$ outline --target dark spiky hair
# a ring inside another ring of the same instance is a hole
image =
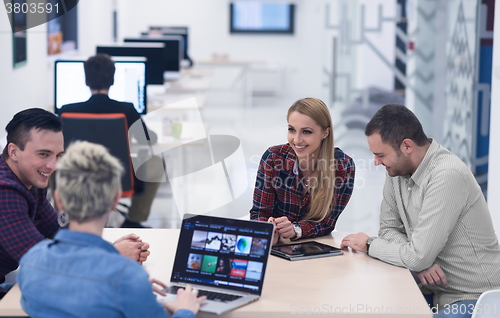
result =
[[[17,113],[8,124],[5,129],[7,133],[7,144],[3,150],[3,155],[4,159],[9,157],[8,150],[8,145],[12,143],[18,146],[22,151],[30,138],[30,132],[32,129],[45,130],[49,130],[54,132],[58,132],[62,131],[62,122],[55,114],[39,108],[30,108]]]

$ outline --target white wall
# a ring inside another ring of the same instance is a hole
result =
[[[488,203],[497,235],[500,235],[500,164],[500,124],[500,107],[497,106],[500,104],[500,7],[498,4],[495,8],[495,17],[494,30],[497,30],[494,34],[493,63],[493,71],[491,91],[490,135],[489,158],[488,183]]]
[[[139,2],[128,0],[116,0],[119,20],[119,38],[126,36],[135,36],[152,24],[167,25],[186,25],[190,27],[190,54],[193,59],[210,59],[213,53],[228,54],[230,58],[244,60],[264,60],[273,63],[279,63],[285,67],[285,93],[300,97],[309,96],[325,98],[323,66],[326,60],[324,45],[324,15],[325,1],[315,1],[295,0],[296,8],[295,35],[229,35],[229,1],[215,0],[185,0],[181,1],[167,0],[151,0]],[[28,63],[17,69],[12,69],[12,35],[8,19],[6,14],[0,14],[0,95],[2,96],[0,125],[2,129],[17,111],[31,107],[40,107],[52,110],[53,98],[53,57],[46,57],[46,32],[47,28],[46,24],[28,30]],[[78,55],[87,56],[95,54],[95,45],[112,42],[112,19],[113,1],[87,0],[78,3],[79,19],[78,25],[79,47]]]
[[[78,30],[79,54],[85,56],[90,56],[95,54],[95,50],[96,44],[109,43],[113,42],[113,27],[112,23],[113,1],[91,0],[87,0],[78,2]]]
[[[283,65],[285,69],[285,89],[283,93],[295,98],[311,96],[329,100],[328,90],[324,88],[328,80],[322,68],[328,68],[331,58],[328,54],[331,43],[325,29],[326,3],[337,2],[333,0],[289,0],[296,4],[295,35],[230,35],[229,30],[229,0],[145,0],[140,2],[129,0],[85,0],[78,3],[78,17],[79,55],[88,56],[95,53],[95,45],[112,42],[112,18],[113,4],[117,3],[119,40],[126,36],[134,36],[147,29],[149,25],[187,25],[190,29],[190,54],[193,59],[210,59],[214,53],[228,54],[230,58],[238,60],[262,60]],[[17,111],[31,107],[53,108],[53,57],[46,57],[46,32],[47,28],[46,24],[28,30],[28,63],[17,69],[12,69],[12,34],[6,14],[0,14],[0,90],[2,114],[0,118],[0,129],[2,129]],[[363,85],[388,83],[392,86],[392,77],[378,58],[368,55],[357,57],[361,60],[358,66]],[[372,27],[372,22],[377,14],[377,10],[366,10],[368,25]],[[391,17],[393,10],[384,7],[384,15]],[[392,44],[385,47],[393,49],[393,35],[387,40]],[[380,39],[372,38],[376,43],[380,43]]]
[[[27,108],[36,107],[52,110],[54,90],[53,83],[53,62],[55,58],[47,56],[47,25],[45,24],[27,30],[27,63],[23,66],[14,69],[12,61],[12,33],[7,15],[0,8],[0,94],[1,98],[0,107],[1,114],[0,119],[0,136],[5,136],[4,128],[16,112]],[[78,8],[79,49],[78,55],[90,55],[95,54],[95,44],[99,42],[112,42],[112,1],[91,0],[79,1]]]
[[[2,7],[0,14],[0,96],[1,100],[0,105],[1,114],[0,119],[0,137],[5,135],[4,128],[14,114],[23,109],[34,107],[41,107],[45,108],[47,105],[47,96],[49,88],[46,81],[45,76],[48,71],[47,66],[46,49],[46,26],[39,26],[29,30],[27,36],[27,64],[15,69],[13,68],[12,43],[12,32],[7,15]]]
[[[371,48],[365,43],[358,52],[358,58],[360,65],[358,68],[357,83],[359,88],[364,89],[371,87],[375,87],[390,91],[394,91],[394,74],[390,67],[385,64],[385,60],[394,65],[395,55],[395,22],[382,22],[380,32],[364,32],[366,38],[384,58],[384,60]],[[396,1],[374,0],[362,0],[358,3],[365,6],[365,27],[368,29],[376,29],[379,25],[380,21],[379,12],[379,6],[383,6],[382,15],[385,18],[396,18]]]
[[[241,60],[262,60],[274,63],[279,63],[286,67],[286,74],[285,93],[296,95],[301,97],[310,96],[320,97],[323,92],[322,86],[325,81],[322,68],[326,60],[324,46],[329,44],[324,42],[325,10],[325,1],[290,0],[296,4],[295,35],[230,35],[229,30],[229,5],[230,1],[226,0],[155,0],[143,1],[141,5],[131,5],[132,1],[128,0],[118,0],[119,16],[119,38],[139,35],[141,31],[146,31],[150,25],[180,25],[189,26],[189,49],[191,58],[206,60],[211,58],[214,53],[223,54],[228,54],[230,59]]]

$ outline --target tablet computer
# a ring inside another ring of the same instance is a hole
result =
[[[273,246],[271,250],[271,254],[280,257],[287,259],[291,261],[296,260],[324,257],[328,256],[341,255],[343,254],[342,250],[338,248],[314,241],[305,242],[290,244]]]

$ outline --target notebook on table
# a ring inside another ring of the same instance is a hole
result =
[[[189,284],[199,289],[199,296],[206,295],[208,299],[201,305],[200,311],[220,314],[257,300],[261,296],[274,228],[272,223],[264,222],[232,219],[202,215],[186,215],[181,226],[179,239],[168,291],[166,297],[158,296],[160,302],[170,301],[174,300],[177,289]]]
[[[341,249],[334,247],[321,243],[314,241],[305,242],[275,246],[272,247],[271,252],[273,255],[287,259],[291,261],[298,260],[315,258],[338,255],[342,255],[343,253]]]

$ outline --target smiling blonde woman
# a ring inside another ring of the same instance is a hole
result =
[[[253,199],[253,206],[250,212],[251,219],[274,222],[276,226],[276,230],[273,244],[276,244],[279,238],[294,239],[315,237],[329,234],[335,227],[336,221],[346,206],[351,196],[354,184],[355,168],[353,160],[340,149],[334,147],[334,141],[331,117],[327,106],[321,100],[314,98],[305,98],[295,102],[289,109],[287,114],[288,128],[287,144],[270,147],[264,154],[259,165]]]

